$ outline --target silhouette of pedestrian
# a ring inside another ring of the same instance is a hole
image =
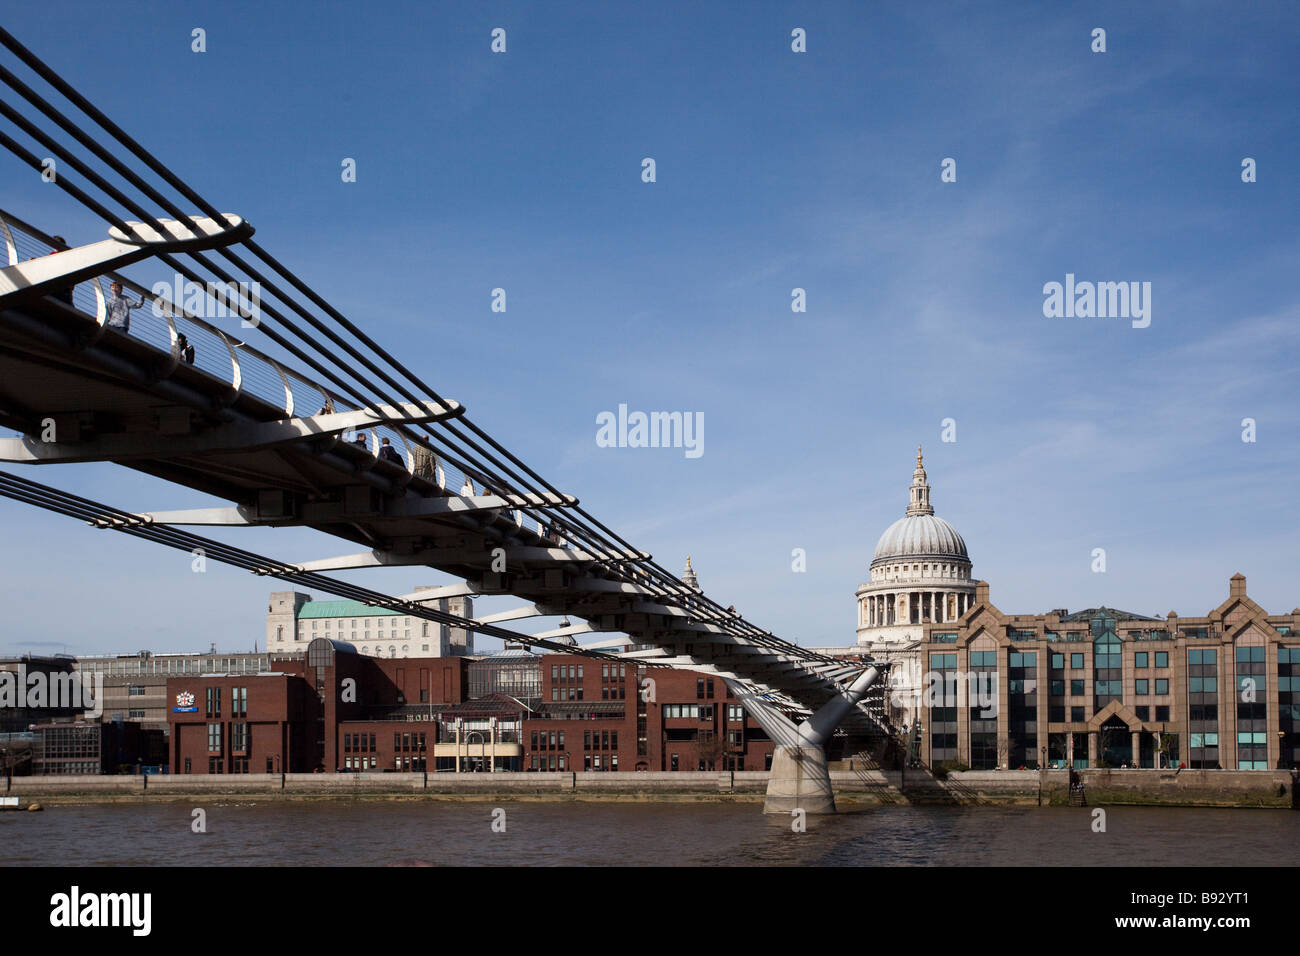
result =
[[[401,456],[391,444],[389,438],[385,437],[381,439],[381,447],[379,453],[379,458],[397,465],[405,469],[405,463]]]

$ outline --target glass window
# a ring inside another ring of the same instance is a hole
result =
[[[1149,692],[1149,679],[1137,679],[1135,682],[1135,693],[1138,695],[1147,695]]]
[[[1157,651],[1155,654],[1155,666],[1158,668],[1168,667],[1168,652],[1162,651]]]
[[[1135,668],[1147,668],[1149,665],[1148,661],[1149,657],[1149,652],[1136,652],[1134,656],[1134,664]]]
[[[1070,653],[1070,665],[1071,669],[1082,669],[1084,666],[1084,653]]]
[[[1169,691],[1168,688],[1169,681],[1165,678],[1157,678],[1155,681],[1155,693],[1158,695],[1167,695]]]

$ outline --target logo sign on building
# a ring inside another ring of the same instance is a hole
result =
[[[174,708],[174,713],[192,713],[197,712],[194,695],[187,691],[176,695],[176,705]]]

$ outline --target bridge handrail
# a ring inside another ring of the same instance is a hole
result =
[[[196,349],[194,368],[223,382],[232,390],[231,403],[244,393],[283,410],[287,417],[312,415],[329,400],[339,412],[357,410],[356,404],[337,398],[333,392],[287,364],[236,338],[192,312],[119,273],[110,271],[77,285],[72,307],[93,317],[99,327],[95,339],[104,333],[106,318],[105,280],[121,282],[127,292],[144,298],[149,308],[145,322],[133,322],[133,339],[171,355],[171,372],[182,362],[177,336],[184,334],[188,343]],[[21,256],[20,237],[31,241],[27,252],[41,254],[33,247],[38,243],[52,250],[56,245],[53,236],[0,208],[0,236],[5,244],[9,264],[17,264]],[[384,424],[369,429],[371,453],[377,454],[383,437],[387,437],[403,454],[408,471],[416,475],[417,447],[398,431]],[[441,490],[458,493],[468,477],[433,452],[432,475],[423,475]],[[211,360],[214,353],[227,355],[230,364],[227,370]],[[162,325],[155,327],[154,305],[161,314]],[[89,286],[89,296],[78,295],[84,286]],[[203,350],[204,343],[214,347]]]

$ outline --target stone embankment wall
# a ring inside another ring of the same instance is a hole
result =
[[[431,773],[84,776],[15,777],[3,782],[0,792],[29,799],[84,800],[147,798],[165,799],[207,794],[231,794],[305,798],[338,796],[525,797],[588,799],[761,799],[767,787],[767,772],[710,772],[522,773]],[[923,771],[830,771],[838,802],[845,804],[1037,805],[1056,805],[1069,803],[1067,771],[956,771],[940,778]],[[1292,781],[1289,772],[1182,770],[1080,770],[1088,805],[1129,804],[1207,806],[1290,807],[1292,802]]]

